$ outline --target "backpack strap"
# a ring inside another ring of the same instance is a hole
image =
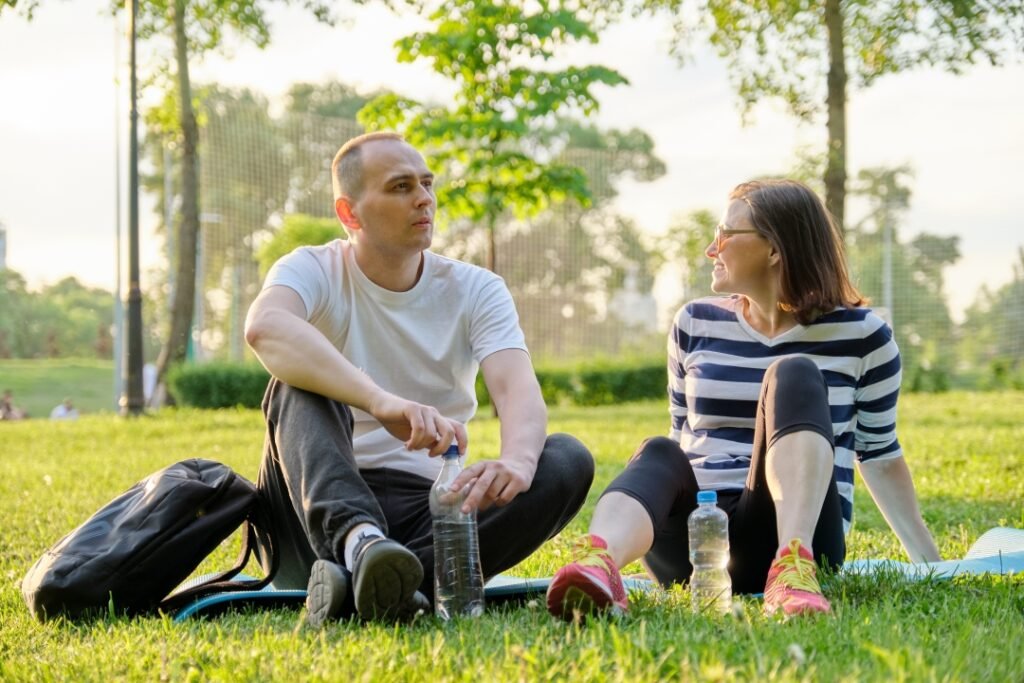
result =
[[[261,545],[257,546],[258,527],[269,528],[265,523],[266,514],[263,506],[257,505],[250,518],[246,520],[243,544],[235,564],[232,568],[203,580],[197,584],[180,589],[162,600],[157,608],[164,612],[173,612],[191,603],[214,593],[262,590],[271,583],[277,571],[279,563],[279,553],[269,533],[260,534]],[[265,575],[262,579],[244,580],[233,580],[236,575],[244,569],[253,554],[259,554]],[[255,524],[253,518],[257,518]]]

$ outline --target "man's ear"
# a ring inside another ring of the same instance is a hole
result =
[[[336,214],[341,223],[349,230],[360,228],[358,219],[354,213],[351,200],[345,196],[335,199],[335,208]]]

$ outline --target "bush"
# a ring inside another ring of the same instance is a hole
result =
[[[617,364],[612,361],[602,361],[582,367],[578,374],[579,387],[574,398],[575,403],[586,406],[605,405],[623,402],[665,397],[667,384],[666,368],[664,362],[652,363]]]
[[[177,404],[198,408],[259,407],[271,375],[258,363],[242,363],[212,362],[201,364],[186,364],[173,367],[168,376],[168,387]]]
[[[536,372],[544,401],[549,405],[571,404],[593,406],[664,397],[667,383],[664,363],[660,361],[631,361],[623,363],[607,359],[573,366],[553,366],[536,368]],[[198,408],[259,407],[269,378],[268,372],[259,363],[213,363],[177,365],[169,374],[168,385],[171,393],[179,404]],[[490,399],[482,375],[478,374],[476,385],[477,400],[481,406],[490,405]]]
[[[586,406],[613,404],[623,402],[665,397],[667,382],[665,363],[661,361],[627,361],[601,360],[567,366],[542,366],[535,369],[545,404],[558,405],[568,403]],[[481,373],[477,378],[476,387],[477,399],[481,405],[489,405],[490,399]]]

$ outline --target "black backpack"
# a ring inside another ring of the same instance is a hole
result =
[[[177,462],[143,479],[101,509],[44,553],[22,580],[22,592],[29,609],[41,622],[61,615],[71,618],[101,611],[132,615],[161,611],[170,612],[211,593],[233,590],[258,590],[269,584],[277,568],[277,555],[272,548],[261,497],[254,485],[224,464],[199,458]],[[235,567],[168,596],[223,540],[245,523],[243,547]],[[257,580],[231,581],[245,566],[258,540],[261,547],[258,553],[266,578]]]

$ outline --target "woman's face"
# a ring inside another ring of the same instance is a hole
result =
[[[718,293],[755,294],[768,288],[777,276],[772,264],[777,262],[770,242],[758,233],[752,224],[750,209],[745,201],[737,199],[730,202],[716,231],[716,237],[706,249],[705,254],[714,261],[711,290]]]

